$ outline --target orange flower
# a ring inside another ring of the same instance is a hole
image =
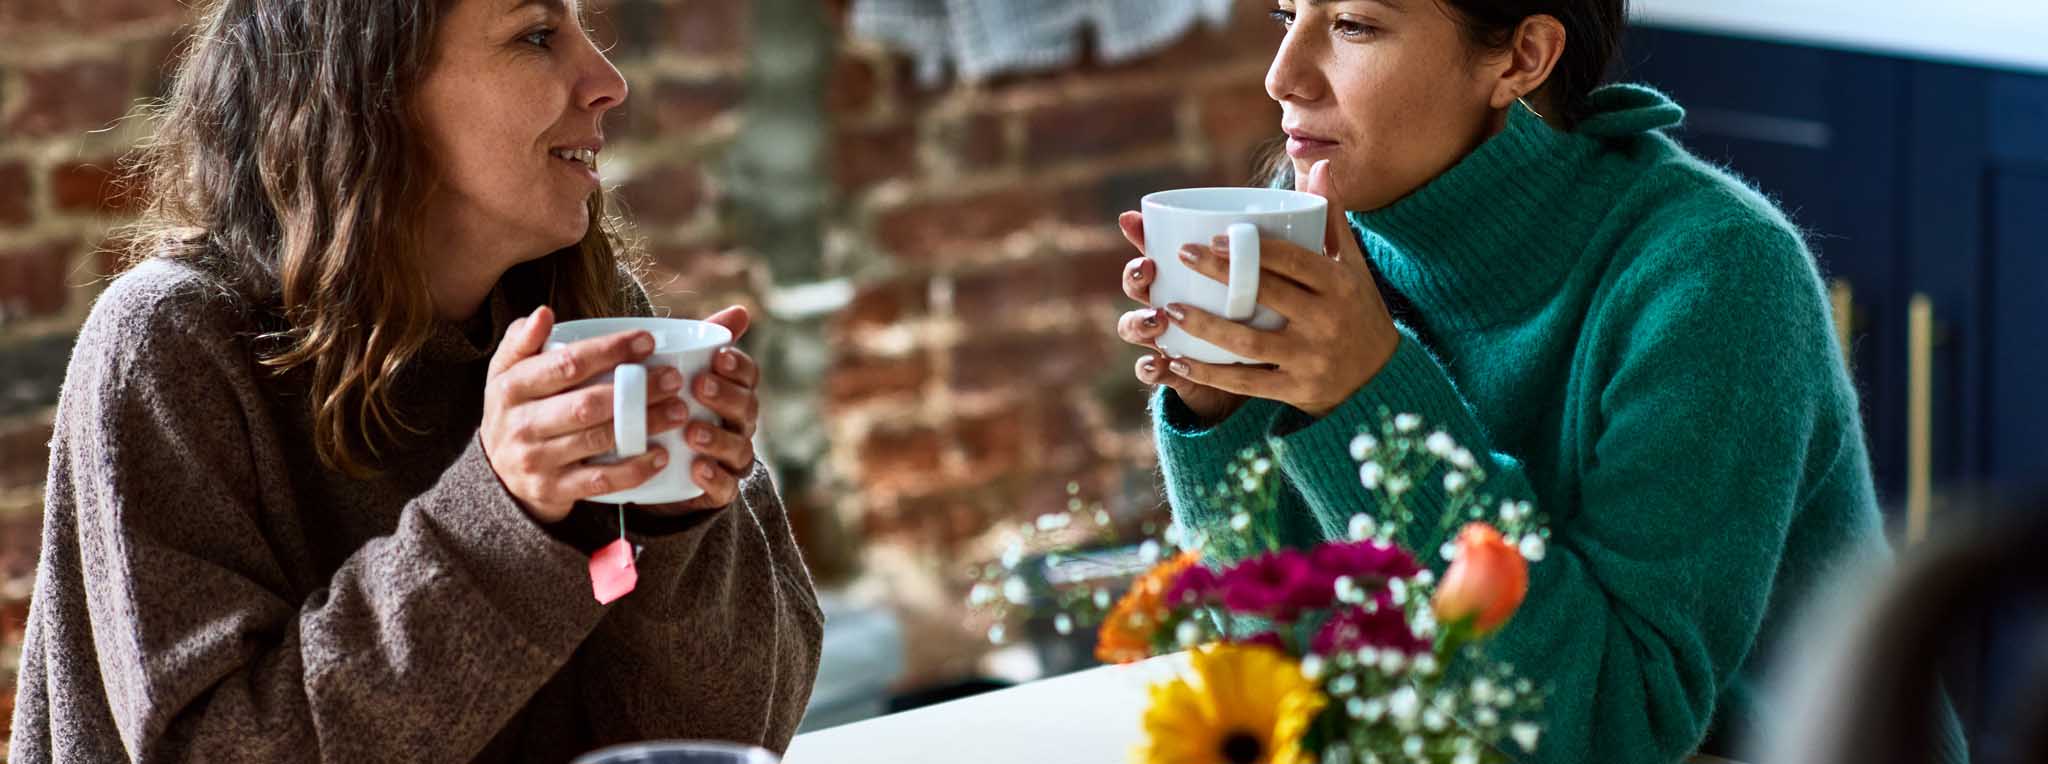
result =
[[[1171,610],[1163,600],[1166,590],[1180,574],[1199,563],[1199,552],[1188,551],[1160,563],[1140,577],[1122,599],[1117,602],[1100,627],[1096,655],[1099,660],[1110,663],[1131,663],[1151,657],[1153,636]]]
[[[1528,585],[1527,564],[1516,549],[1507,543],[1497,530],[1482,521],[1466,524],[1457,537],[1457,557],[1446,572],[1435,594],[1432,605],[1438,621],[1455,629],[1470,626],[1473,635],[1482,637],[1495,631],[1508,621],[1524,598]]]

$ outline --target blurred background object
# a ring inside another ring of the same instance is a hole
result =
[[[1132,255],[1112,221],[1154,189],[1247,182],[1280,117],[1261,82],[1281,33],[1259,0],[1230,0],[1222,25],[1187,24],[1138,51],[1104,51],[1098,32],[1074,24],[1071,56],[1038,73],[922,77],[917,59],[852,33],[853,0],[590,0],[590,23],[634,89],[608,126],[602,173],[619,190],[652,260],[646,281],[665,309],[692,317],[735,302],[755,308],[760,324],[748,344],[771,368],[762,452],[774,465],[832,617],[811,728],[1085,665],[1090,658],[1041,624],[1020,629],[1010,648],[996,651],[964,605],[970,569],[1000,555],[1011,527],[1078,500],[1101,503],[1123,529],[1163,517],[1144,401],[1112,323],[1126,305],[1116,280]],[[1899,537],[1973,523],[1977,505],[1956,496],[2048,480],[2048,353],[2048,46],[2015,44],[2048,28],[2039,0],[1916,5],[1825,0],[1642,0],[1615,75],[1668,89],[1691,114],[1676,137],[1755,182],[1813,235],[1863,402],[1881,496]],[[179,0],[0,0],[0,688],[0,726],[11,716],[13,671],[34,570],[52,409],[74,332],[113,264],[98,246],[144,194],[117,181],[120,161],[151,127],[134,103],[158,96],[192,10]],[[1996,682],[2029,636],[1994,615],[1950,674],[1959,709],[1974,728],[1990,718]],[[1081,7],[1100,0],[1041,0],[1033,5]]]

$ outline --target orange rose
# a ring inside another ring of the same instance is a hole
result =
[[[1528,585],[1527,564],[1516,549],[1507,543],[1497,530],[1482,521],[1465,525],[1456,539],[1457,557],[1446,572],[1431,603],[1437,620],[1455,629],[1469,627],[1473,636],[1483,637],[1497,630],[1508,621],[1524,598]]]
[[[1165,591],[1182,572],[1199,563],[1199,552],[1188,551],[1160,563],[1140,577],[1122,599],[1118,601],[1100,627],[1096,652],[1097,659],[1109,663],[1131,663],[1151,657],[1154,634],[1170,610],[1164,601]]]

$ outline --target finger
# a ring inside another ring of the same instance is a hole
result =
[[[1168,364],[1168,371],[1189,382],[1248,397],[1274,397],[1285,388],[1286,377],[1279,370],[1268,367],[1230,364],[1223,365],[1209,364],[1183,358],[1171,360]]]
[[[739,341],[746,333],[750,325],[750,314],[744,306],[734,305],[720,311],[705,319],[707,322],[719,324],[731,331],[734,343]]]
[[[1286,279],[1307,292],[1320,293],[1340,269],[1331,258],[1284,239],[1262,238],[1259,247],[1259,257],[1261,270],[1271,275]],[[1218,236],[1212,240],[1207,253],[1216,259],[1205,264],[1218,270],[1220,279],[1227,279],[1231,254],[1227,236]]]
[[[515,400],[533,400],[548,397],[578,385],[595,375],[612,369],[621,364],[645,359],[654,350],[654,341],[651,334],[645,331],[628,331],[582,341],[532,356],[516,363],[503,374],[501,383]]]
[[[1300,320],[1316,315],[1321,309],[1321,290],[1308,287],[1294,279],[1268,269],[1262,269],[1257,302],[1292,320]],[[1184,247],[1179,254],[1183,263],[1202,275],[1227,285],[1229,277],[1229,259],[1227,254],[1209,246],[1191,244]],[[1335,283],[1336,268],[1332,262],[1291,244],[1280,242],[1284,247],[1276,248],[1276,252],[1291,252],[1297,255],[1321,260],[1320,265],[1303,263],[1303,267],[1322,267],[1326,272],[1315,280],[1324,283]],[[1262,252],[1262,266],[1267,253]]]
[[[755,453],[750,439],[739,434],[704,422],[690,422],[685,429],[685,438],[691,449],[701,457],[709,457],[731,472],[738,473],[750,466],[754,460]]]
[[[1156,264],[1147,257],[1138,257],[1128,262],[1124,268],[1122,284],[1125,294],[1133,300],[1145,304],[1150,304],[1149,293],[1156,276]]]
[[[597,464],[583,463],[567,468],[557,476],[554,482],[556,493],[568,500],[580,500],[637,487],[645,483],[667,465],[670,455],[659,445],[649,443],[648,452],[614,464]]]
[[[729,471],[710,458],[699,458],[694,461],[691,471],[691,480],[705,491],[704,501],[710,506],[715,507],[729,505],[737,495],[738,479],[733,471]]]
[[[489,376],[496,376],[539,351],[553,327],[553,313],[547,306],[539,306],[533,313],[514,321],[494,352],[488,367]]]
[[[522,435],[533,440],[547,440],[595,426],[608,425],[614,417],[614,385],[607,383],[569,390],[523,406],[514,415],[514,420],[521,423]],[[653,370],[653,383],[648,394],[648,406],[652,409],[668,402],[678,402],[685,381],[680,371],[672,368]]]
[[[1142,254],[1145,250],[1145,239],[1142,213],[1137,211],[1126,211],[1120,214],[1118,221],[1120,229],[1127,241]]]
[[[1234,354],[1263,363],[1282,363],[1285,359],[1286,344],[1281,334],[1257,329],[1207,312],[1195,307],[1179,303],[1165,307],[1169,319],[1189,334]]]
[[[704,374],[697,377],[692,386],[693,397],[707,408],[726,422],[735,431],[750,437],[758,414],[758,406],[754,390],[721,380],[714,374]]]
[[[545,469],[563,467],[612,452],[616,448],[615,430],[608,415],[605,422],[589,427],[555,436],[537,446],[537,462]],[[689,422],[688,407],[679,401],[668,402],[649,406],[647,413],[647,433],[651,436],[680,428]]]
[[[757,363],[746,353],[738,348],[728,347],[715,352],[712,365],[716,372],[725,379],[742,387],[753,388],[758,386],[760,378],[760,371]]]
[[[1343,206],[1339,201],[1341,196],[1328,159],[1313,164],[1301,190],[1324,197],[1328,204],[1328,218],[1325,229],[1325,248],[1329,256],[1350,267],[1364,267],[1363,255],[1350,229]]]
[[[1147,308],[1125,312],[1119,319],[1117,331],[1120,338],[1127,343],[1147,347],[1151,347],[1159,336],[1165,332],[1167,325],[1164,313],[1158,309]]]

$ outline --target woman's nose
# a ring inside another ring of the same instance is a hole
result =
[[[1267,73],[1264,84],[1269,97],[1280,103],[1312,101],[1317,97],[1321,76],[1316,67],[1316,60],[1308,35],[1300,33],[1301,26],[1289,29],[1277,50]]]
[[[590,111],[602,113],[623,104],[629,93],[629,86],[621,73],[604,54],[593,46],[589,52],[590,61],[578,86],[578,97],[583,106]]]

